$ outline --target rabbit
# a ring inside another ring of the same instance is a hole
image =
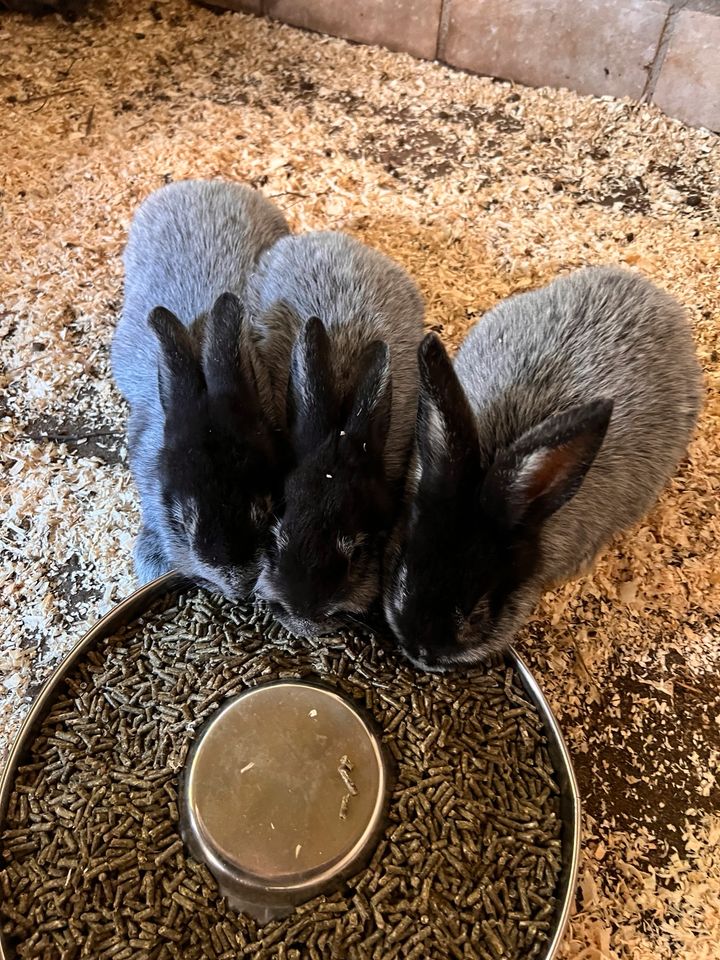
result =
[[[423,335],[424,304],[415,284],[405,271],[383,254],[340,232],[318,232],[283,238],[264,254],[249,286],[248,301],[265,337],[275,344],[285,335],[287,363],[274,380],[280,393],[287,394],[287,421],[296,464],[286,480],[284,512],[274,529],[257,584],[257,595],[269,603],[278,620],[295,635],[317,634],[333,629],[340,614],[363,614],[379,596],[381,558],[385,539],[394,525],[413,441],[418,382],[417,350]]]
[[[544,591],[585,571],[613,535],[636,522],[648,511],[686,452],[702,403],[701,376],[689,325],[679,304],[639,275],[613,267],[584,268],[539,290],[514,296],[498,305],[470,330],[452,365],[439,339],[429,334],[419,349],[420,385],[414,461],[409,470],[406,515],[394,532],[386,554],[383,612],[401,650],[417,666],[434,672],[476,662],[506,647],[530,615]]]
[[[141,584],[173,569],[231,599],[250,595],[257,578],[263,538],[267,535],[289,463],[290,449],[264,362],[255,344],[242,301],[249,276],[261,252],[289,232],[282,214],[260,194],[242,185],[219,181],[184,181],[165,186],[146,198],[134,215],[124,256],[125,292],[123,311],[112,342],[112,368],[116,382],[129,405],[129,459],[141,501],[142,524],[135,546],[135,567]]]

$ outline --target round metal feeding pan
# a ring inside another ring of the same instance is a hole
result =
[[[263,940],[263,924],[275,918],[289,917],[279,923],[292,924],[294,908],[322,894],[332,898],[361,874],[376,876],[386,838],[388,809],[403,809],[405,787],[400,779],[393,793],[397,765],[388,758],[392,746],[397,763],[403,763],[395,733],[361,704],[364,693],[335,683],[331,671],[317,670],[317,680],[255,677],[251,684],[234,685],[234,695],[219,700],[202,714],[203,722],[177,769],[179,831],[199,870],[208,870],[229,907],[257,921],[257,941]],[[557,800],[556,892],[543,917],[546,941],[532,954],[540,960],[554,959],[568,920],[577,879],[580,838],[580,802],[570,757],[550,708],[528,668],[513,650],[499,670],[513,675],[525,710],[533,710],[533,723],[544,738]],[[13,815],[11,801],[16,775],[30,756],[40,727],[62,698],[63,682],[72,683],[73,671],[98,654],[96,649],[165,598],[172,600],[187,582],[171,573],[142,588],[105,616],[80,640],[40,690],[12,748],[0,781],[0,830]],[[413,864],[396,859],[394,873],[409,876],[420,891],[423,878],[413,876]],[[0,933],[0,960],[14,956],[6,939]],[[439,794],[446,798],[449,773],[437,777]],[[13,844],[23,844],[23,829],[16,829]],[[259,643],[271,643],[263,626]],[[433,701],[432,684],[423,695]],[[467,763],[475,756],[471,740]],[[168,850],[183,846],[179,838]],[[126,851],[130,840],[119,841]],[[367,690],[366,706],[373,701]]]

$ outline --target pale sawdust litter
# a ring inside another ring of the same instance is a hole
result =
[[[609,549],[592,575],[549,596],[521,641],[563,724],[575,756],[586,804],[585,847],[578,906],[563,956],[582,959],[715,958],[720,937],[720,667],[718,519],[720,252],[718,217],[720,170],[716,137],[665,118],[652,107],[498,84],[397,55],[306,34],[241,15],[217,15],[173,0],[169,2],[110,4],[103,19],[70,25],[53,18],[36,23],[9,15],[0,19],[0,94],[4,134],[0,157],[5,244],[0,255],[3,615],[0,642],[2,751],[27,710],[28,695],[89,623],[133,588],[130,551],[137,519],[136,498],[124,463],[123,408],[109,378],[107,347],[121,301],[120,255],[129,215],[144,195],[171,178],[226,176],[253,183],[278,202],[296,229],[330,226],[348,231],[399,259],[416,277],[428,302],[428,321],[455,347],[470,324],[498,299],[588,263],[618,263],[638,269],[676,295],[689,309],[707,378],[708,400],[690,458],[649,519]]]

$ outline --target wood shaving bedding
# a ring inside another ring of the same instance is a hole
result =
[[[108,346],[122,298],[120,255],[129,218],[140,199],[172,178],[225,176],[253,184],[275,199],[296,229],[341,228],[393,256],[417,278],[428,304],[428,321],[452,347],[496,300],[588,263],[614,263],[638,269],[688,306],[709,395],[690,457],[649,518],[606,550],[592,574],[549,595],[519,642],[556,710],[575,756],[585,805],[585,851],[576,914],[562,956],[585,960],[715,957],[720,939],[720,861],[718,847],[720,721],[719,392],[720,263],[718,138],[664,117],[651,105],[508,85],[240,15],[217,15],[179,0],[115,2],[97,19],[72,23],[7,16],[0,18],[0,93],[4,135],[0,149],[0,189],[6,242],[0,251],[0,492],[3,616],[0,635],[0,755],[6,750],[38,684],[86,627],[133,588],[130,550],[137,522],[137,499],[125,465],[124,410],[108,373]]]

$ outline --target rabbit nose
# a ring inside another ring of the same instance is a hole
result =
[[[323,611],[320,604],[313,597],[305,597],[303,598],[298,598],[291,606],[288,612],[294,615],[310,621],[317,621],[323,619]]]
[[[270,609],[274,617],[284,626],[288,629],[294,632],[302,632],[306,633],[322,618],[313,616],[313,611],[309,609],[308,605],[287,605],[272,600],[269,604]]]

